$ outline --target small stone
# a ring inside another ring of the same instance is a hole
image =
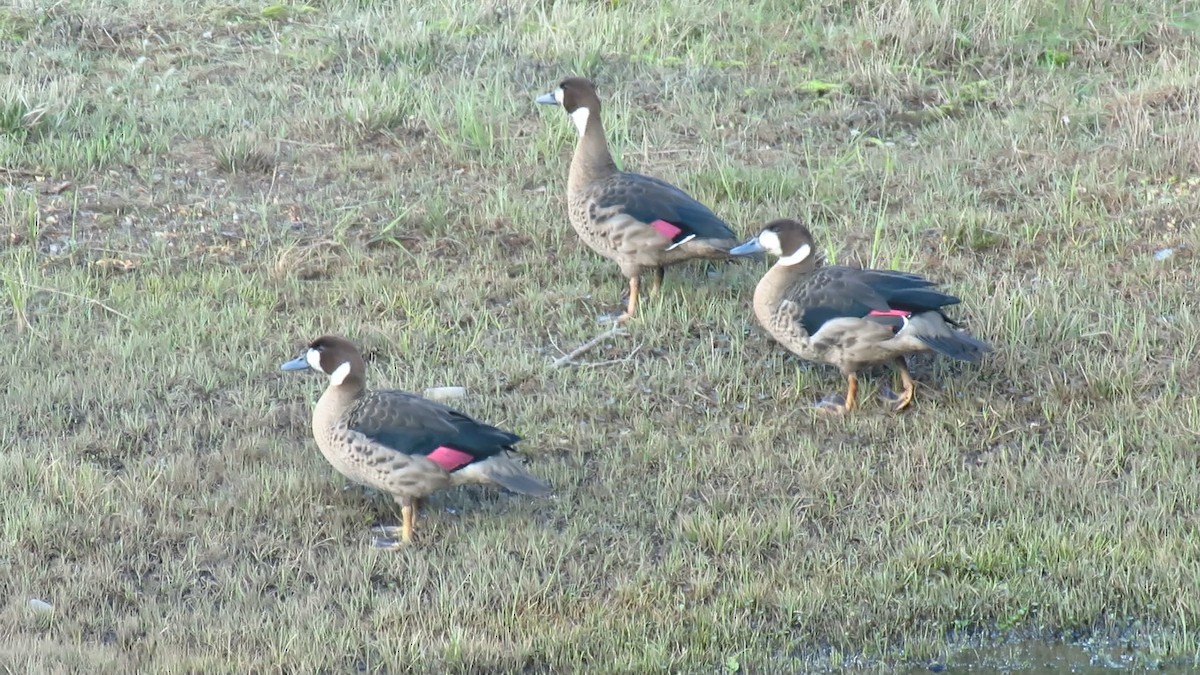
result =
[[[29,601],[30,608],[40,612],[48,612],[53,611],[53,605],[40,599],[34,598]]]
[[[1164,261],[1172,257],[1175,251],[1172,247],[1158,250],[1154,254],[1154,259],[1160,262]]]

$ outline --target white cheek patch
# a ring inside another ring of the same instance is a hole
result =
[[[320,363],[320,352],[315,349],[309,349],[306,353],[306,360],[310,367],[311,368],[319,372],[324,372]]]
[[[758,243],[767,251],[778,256],[782,256],[782,251],[778,236],[774,231],[768,230],[764,230],[758,237]]]
[[[590,110],[585,107],[581,107],[570,113],[570,117],[576,128],[579,135],[584,135],[590,115]]]
[[[554,98],[558,103],[560,105],[562,105],[564,98],[563,88],[559,87],[554,90],[553,94]]]
[[[809,257],[811,252],[811,247],[807,244],[800,246],[800,248],[789,256],[782,257],[779,259],[778,264],[788,266],[797,264],[803,261]]]
[[[332,386],[339,386],[344,382],[351,372],[351,366],[350,362],[345,362],[336,368],[330,375],[330,381]]]

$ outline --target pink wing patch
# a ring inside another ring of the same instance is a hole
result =
[[[681,228],[667,221],[659,219],[652,222],[651,225],[655,230],[669,239],[674,239],[682,230]]]
[[[902,322],[900,326],[891,326],[891,329],[894,334],[897,334],[907,326],[912,313],[904,310],[894,309],[888,310],[873,310],[868,313],[868,317],[872,316],[889,317],[896,317],[901,318]]]
[[[442,446],[429,453],[426,457],[437,464],[447,472],[451,472],[471,462],[475,458],[471,455],[466,453],[449,447]]]

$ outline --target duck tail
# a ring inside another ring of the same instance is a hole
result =
[[[974,363],[979,362],[985,353],[991,352],[993,348],[988,344],[962,331],[950,327],[946,318],[939,312],[926,312],[912,317],[909,319],[911,335],[935,351],[948,357]]]
[[[455,481],[461,483],[471,482],[497,484],[513,492],[531,496],[546,496],[552,492],[551,486],[527,471],[521,462],[506,452],[502,452],[481,462],[473,463],[454,473]]]

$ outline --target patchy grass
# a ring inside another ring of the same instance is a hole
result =
[[[776,672],[845,666],[956,663],[959,646],[1019,636],[1117,635],[1147,664],[1197,663],[1200,484],[1195,479],[1200,418],[1195,214],[1200,211],[1199,15],[1174,2],[1010,4],[971,0],[926,4],[665,3],[489,2],[161,3],[154,9],[88,0],[17,4],[0,11],[0,228],[0,319],[11,338],[0,360],[6,414],[0,420],[1,662],[16,673],[57,670],[562,672],[576,669]],[[596,334],[595,315],[618,307],[623,284],[614,268],[583,248],[566,223],[563,193],[572,132],[562,113],[537,108],[531,99],[573,72],[598,79],[614,149],[624,165],[674,180],[711,203],[745,235],[780,214],[809,218],[833,260],[920,270],[962,295],[971,327],[999,349],[981,368],[922,360],[916,409],[895,417],[872,405],[846,419],[813,418],[806,405],[842,385],[835,372],[793,360],[753,326],[748,301],[760,268],[678,269],[627,336],[592,353],[593,366],[549,370],[553,357]],[[368,525],[397,519],[390,502],[346,489],[314,449],[305,418],[322,382],[276,371],[307,339],[331,330],[365,343],[375,386],[466,385],[464,409],[522,432],[533,469],[555,483],[557,497],[538,501],[467,488],[433,498],[417,547],[395,554],[368,549]]]

